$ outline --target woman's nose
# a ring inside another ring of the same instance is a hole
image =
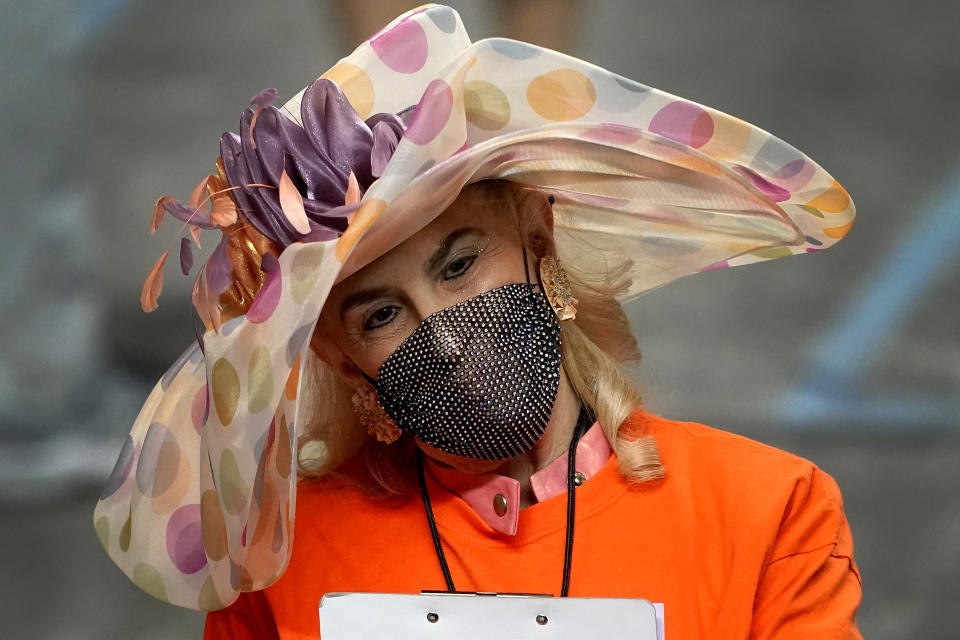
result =
[[[451,298],[449,293],[436,291],[429,287],[422,287],[424,288],[412,291],[408,289],[407,293],[412,313],[412,317],[418,322],[418,326],[422,324],[425,320],[439,311],[459,301]]]
[[[457,325],[458,317],[456,313],[438,314],[461,301],[452,298],[447,294],[424,293],[413,300],[415,315],[419,320],[418,326],[415,330],[425,334],[422,338],[426,347],[442,360],[449,361],[457,361],[465,351],[464,340],[468,337],[462,330],[458,330]]]

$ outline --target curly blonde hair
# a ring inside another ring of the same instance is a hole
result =
[[[640,483],[664,476],[655,439],[650,436],[623,429],[628,417],[642,405],[640,393],[626,369],[640,361],[641,355],[627,317],[616,297],[629,287],[629,262],[610,267],[605,261],[592,265],[574,255],[557,255],[568,274],[572,293],[579,301],[576,319],[561,324],[562,364],[566,376],[578,398],[593,410],[617,456],[620,472],[629,482]],[[352,390],[337,373],[311,350],[302,368],[302,396],[323,399],[303,408],[298,460],[300,476],[305,478],[340,477],[376,495],[406,494],[415,488],[413,469],[415,442],[407,433],[394,443],[387,446],[367,436],[351,406]],[[505,180],[489,180],[466,186],[464,190],[476,190],[484,198],[516,216],[525,238],[534,223],[530,208],[518,206],[524,186]]]

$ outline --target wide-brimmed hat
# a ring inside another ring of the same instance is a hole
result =
[[[521,42],[497,38],[471,43],[455,10],[428,5],[401,16],[278,110],[264,93],[244,115],[240,134],[223,137],[219,172],[205,185],[214,202],[212,213],[166,200],[157,207],[191,221],[192,228],[229,228],[238,213],[264,237],[262,280],[246,313],[221,321],[217,317],[218,283],[242,277],[215,255],[201,273],[196,290],[204,323],[201,340],[186,351],[152,390],[124,445],[93,517],[106,552],[139,587],[159,598],[190,609],[215,610],[232,602],[240,591],[263,589],[281,575],[290,557],[296,493],[298,422],[301,416],[300,364],[331,286],[407,239],[445,209],[468,183],[497,177],[533,186],[553,196],[557,253],[589,253],[598,260],[631,260],[629,297],[697,272],[821,250],[839,240],[853,224],[854,207],[845,190],[817,164],[785,142],[741,120],[638,83],[572,57]],[[147,306],[156,303],[157,269],[144,291]],[[362,142],[341,153],[336,138],[352,136]]]

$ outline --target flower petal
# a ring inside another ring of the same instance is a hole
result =
[[[227,246],[229,243],[228,236],[224,235],[220,242],[214,250],[209,259],[206,266],[207,281],[207,285],[211,293],[218,296],[224,292],[233,282],[232,265],[227,252]]]
[[[178,219],[185,223],[205,229],[212,229],[213,227],[210,221],[209,212],[203,208],[196,208],[185,206],[172,198],[163,201],[163,206],[166,211]]]
[[[281,174],[279,185],[279,198],[282,211],[289,222],[300,234],[305,234],[310,232],[310,224],[304,209],[303,200],[301,195],[285,170]]]
[[[372,134],[369,127],[359,116],[338,86],[327,78],[319,78],[304,91],[301,103],[301,118],[306,135],[320,157],[325,158],[340,175],[339,190],[343,189],[347,171],[353,170],[361,184],[368,184],[373,181],[370,172],[370,153],[372,146]]]
[[[156,202],[151,219],[150,234],[154,234],[159,227],[163,224],[164,214],[168,202],[176,202],[171,196],[161,196]]]
[[[263,272],[267,273],[271,272],[276,269],[279,265],[277,257],[271,253],[264,253],[261,259],[261,263],[260,267]]]
[[[192,293],[192,299],[194,307],[201,321],[205,327],[212,325],[205,300],[206,287],[204,283],[204,271],[201,270],[194,282]],[[198,336],[198,342],[202,335],[202,334]]]
[[[189,238],[183,237],[180,244],[180,252],[179,257],[181,270],[184,276],[188,275],[193,265],[193,256],[191,243]]]
[[[344,204],[347,205],[354,204],[360,201],[361,198],[360,187],[355,174],[351,171],[348,178],[347,188],[345,193]]]
[[[199,209],[207,198],[207,185],[211,176],[207,176],[195,187],[188,201],[189,206],[195,209]]]
[[[361,202],[348,205],[344,205],[330,209],[324,213],[325,220],[323,224],[313,224],[310,233],[301,238],[301,242],[312,242],[325,241],[337,238],[342,234],[341,227],[345,229],[352,218],[355,211],[360,208]]]
[[[221,320],[221,310],[217,296],[211,293],[209,277],[205,284],[205,300],[210,318],[211,324],[215,331],[219,331],[222,325]]]
[[[277,95],[277,88],[266,88],[250,99],[250,104],[254,105],[261,108],[264,108],[272,105]]]
[[[398,133],[398,127],[388,120],[383,119],[373,124],[373,144],[371,152],[371,172],[374,177],[379,177],[385,168],[398,144],[401,133]],[[400,130],[402,133],[402,124],[400,124]],[[395,120],[399,123],[399,117]]]
[[[221,195],[213,200],[213,202],[210,213],[210,219],[213,224],[222,227],[226,227],[237,223],[237,209],[235,204],[229,196]]]
[[[162,290],[163,282],[163,267],[170,251],[165,251],[161,256],[154,264],[148,273],[141,291],[140,299],[142,308],[144,312],[151,312],[158,307],[158,298]]]

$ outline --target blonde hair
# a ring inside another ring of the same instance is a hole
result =
[[[576,319],[561,324],[562,364],[566,376],[578,398],[593,410],[617,456],[620,473],[630,482],[640,483],[665,476],[654,437],[623,428],[630,415],[642,406],[641,395],[625,368],[640,361],[641,355],[627,317],[616,296],[629,287],[629,264],[588,266],[574,256],[557,255],[569,275],[572,293],[579,301]],[[301,477],[340,477],[377,495],[405,494],[415,488],[411,471],[416,447],[408,433],[391,445],[384,445],[365,433],[351,407],[352,391],[334,370],[311,351],[303,366],[301,396],[318,399],[302,409],[298,462]],[[523,236],[527,238],[536,221],[530,208],[517,206],[524,186],[502,180],[490,180],[469,185],[463,191],[474,191],[517,215]]]

